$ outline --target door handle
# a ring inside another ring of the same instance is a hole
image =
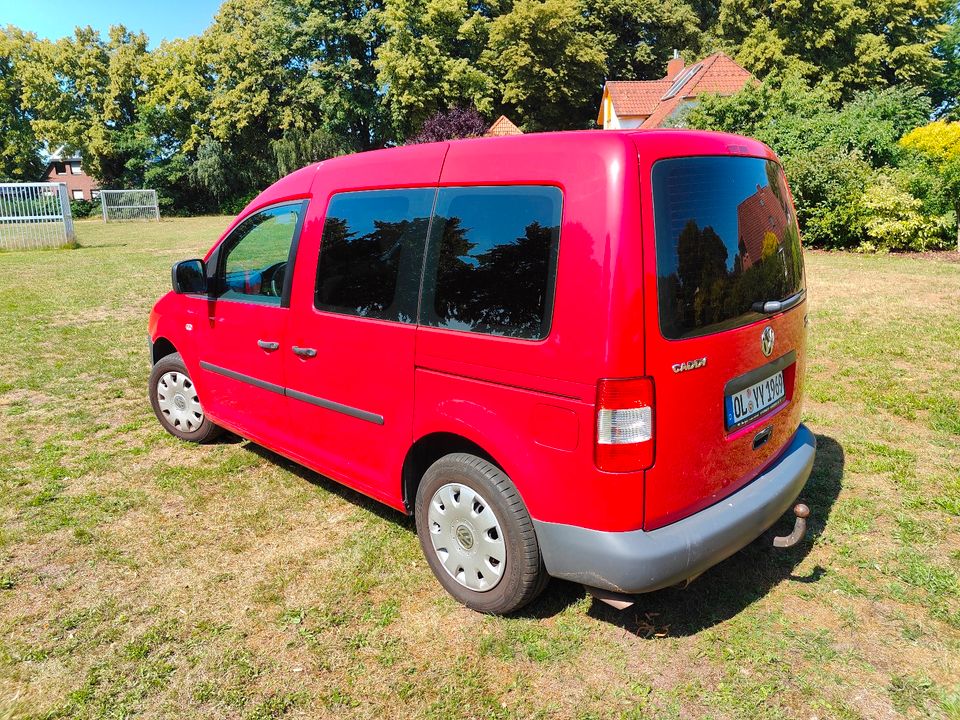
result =
[[[279,343],[277,342],[261,340],[258,340],[257,343],[260,348],[267,351],[276,351],[279,347]]]
[[[311,358],[315,357],[317,353],[316,349],[312,348],[305,348],[296,346],[292,346],[292,349],[295,354],[301,357]]]

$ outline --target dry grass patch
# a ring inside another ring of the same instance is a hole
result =
[[[166,288],[172,261],[202,254],[228,222],[222,217],[134,225],[78,222],[81,250],[0,254],[0,579],[0,718],[204,717],[217,718],[609,718],[819,718],[960,717],[960,380],[955,368],[960,350],[960,265],[919,259],[815,253],[808,257],[810,332],[807,420],[819,437],[818,461],[804,496],[813,510],[811,541],[778,554],[762,539],[683,589],[653,593],[622,614],[596,603],[577,586],[555,582],[541,600],[514,618],[491,618],[467,611],[445,596],[422,560],[410,520],[236,438],[202,448],[182,445],[159,430],[146,399],[146,319],[152,301]]]

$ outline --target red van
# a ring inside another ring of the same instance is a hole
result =
[[[660,130],[569,132],[464,140],[367,152],[317,163],[279,180],[250,203],[204,258],[173,266],[173,290],[158,301],[150,317],[152,405],[162,425],[179,438],[202,443],[223,427],[414,517],[428,564],[447,591],[473,609],[507,613],[534,599],[551,575],[582,583],[609,600],[687,581],[752,541],[790,509],[812,471],[815,437],[800,423],[807,311],[800,241],[789,189],[775,154],[758,141],[726,134]]]

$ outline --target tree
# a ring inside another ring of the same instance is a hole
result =
[[[20,76],[22,59],[29,50],[32,37],[9,25],[6,29],[0,29],[0,180],[36,181],[41,173],[40,144],[31,126],[28,108],[23,103],[22,80]]]
[[[493,81],[489,74],[479,67],[478,62],[487,43],[492,8],[474,8],[465,0],[387,0],[384,21],[387,38],[379,50],[376,62],[379,82],[386,90],[383,100],[396,138],[408,137],[415,133],[431,115],[461,106],[471,106],[489,114],[493,107]]]
[[[653,79],[663,77],[671,49],[688,49],[695,52],[700,48],[702,35],[694,9],[684,0],[585,0],[586,27],[596,38],[606,57],[606,66],[616,79]]]
[[[92,27],[77,28],[73,36],[55,41],[33,40],[31,52],[22,61],[23,102],[30,108],[32,128],[38,139],[51,147],[65,146],[69,151],[81,151],[87,172],[110,186],[140,186],[143,180],[148,142],[139,124],[138,111],[145,89],[141,73],[147,52],[147,37],[142,33],[130,33],[122,26],[112,26],[106,41]]]
[[[901,146],[914,151],[927,160],[939,177],[945,192],[952,200],[956,217],[957,241],[957,248],[960,253],[960,122],[936,121],[915,129],[902,138]]]
[[[281,177],[310,164],[331,158],[348,152],[343,139],[333,135],[325,129],[321,129],[310,132],[295,129],[287,132],[278,140],[272,141],[271,146],[277,165],[277,174]]]
[[[215,80],[205,112],[199,118],[202,133],[217,142],[230,144],[240,156],[259,156],[264,145],[280,136],[287,128],[311,126],[317,107],[298,92],[306,69],[295,49],[300,45],[297,35],[298,20],[292,4],[278,1],[225,0],[213,22],[201,38],[201,53]]]
[[[585,27],[585,9],[579,0],[516,0],[511,11],[498,17],[491,23],[489,44],[483,58],[483,65],[494,78],[499,96],[499,106],[520,119],[525,130],[561,129],[586,127],[595,115],[594,99],[602,82],[605,70],[605,54],[598,41]]]
[[[488,127],[488,122],[478,111],[472,108],[454,108],[449,111],[436,113],[427,119],[418,133],[411,139],[411,143],[439,142],[445,140],[483,136]]]
[[[323,128],[334,136],[342,138],[347,146],[354,149],[368,149],[382,146],[393,137],[382,104],[382,86],[375,63],[387,35],[383,22],[383,0],[300,0],[296,5],[306,5],[306,11],[297,16],[296,24],[288,29],[289,41],[297,40],[296,54],[304,71],[298,87],[294,89],[312,111],[309,119],[313,129]],[[284,0],[293,5],[294,0]]]
[[[949,29],[935,49],[933,55],[943,63],[939,74],[933,81],[931,87],[931,94],[938,111],[941,115],[953,120],[960,120],[960,2],[948,12],[946,19],[949,25]]]
[[[147,91],[140,101],[140,114],[146,131],[154,141],[153,152],[158,159],[164,160],[178,153],[193,153],[208,131],[204,118],[209,114],[209,105],[215,80],[204,54],[204,48],[198,35],[189,38],[163,42],[151,52],[143,70]]]
[[[932,52],[948,29],[941,21],[951,0],[917,0],[906,3],[895,0],[721,0],[717,30],[721,41],[727,44],[739,62],[756,74],[798,72],[807,78],[825,82],[848,98],[858,90],[887,87],[902,83],[925,86],[936,76],[942,63]]]

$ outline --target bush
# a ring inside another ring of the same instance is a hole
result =
[[[70,200],[71,215],[75,219],[82,219],[91,217],[101,212],[101,205],[99,200],[94,201],[80,200]]]
[[[781,80],[771,79],[728,97],[707,96],[690,109],[684,121],[692,127],[730,131],[752,136],[768,144],[781,157],[795,197],[798,218],[805,245],[838,249],[915,250],[939,245],[943,236],[943,201],[932,196],[942,194],[928,178],[916,175],[911,182],[894,181],[898,165],[910,162],[910,156],[897,141],[913,128],[926,122],[931,112],[930,100],[919,89],[901,86],[858,93],[848,103],[836,108],[836,99],[827,85],[812,87],[798,77],[788,77]]]
[[[867,251],[922,251],[941,243],[942,232],[935,219],[929,218],[922,213],[922,201],[895,185],[890,177],[881,174],[864,192],[862,202],[865,218],[865,239],[859,249]]]
[[[220,204],[220,213],[227,215],[237,215],[260,193],[252,192],[247,194],[231,198],[224,201]]]
[[[472,108],[454,108],[448,111],[441,111],[434,114],[425,121],[419,133],[409,140],[411,144],[438,142],[447,140],[483,136],[488,127],[488,123],[478,111]]]
[[[859,247],[865,239],[865,215],[862,203],[863,188],[867,185],[872,174],[870,166],[856,154],[848,154],[827,148],[819,148],[792,157],[785,161],[785,170],[792,189],[804,243],[809,246],[833,249],[854,249]]]

